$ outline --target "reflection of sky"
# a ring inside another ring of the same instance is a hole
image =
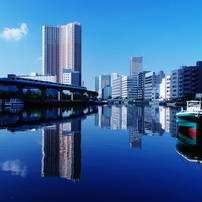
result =
[[[27,166],[23,164],[20,160],[16,159],[17,160],[10,161],[6,161],[0,164],[1,169],[4,171],[10,171],[12,175],[20,175],[21,177],[25,177],[27,174]]]

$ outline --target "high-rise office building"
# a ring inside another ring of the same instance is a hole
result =
[[[71,69],[72,71],[76,71],[80,73],[81,75],[81,24],[77,22],[73,22],[66,25],[50,26],[46,25],[42,25],[42,70],[43,74],[56,74],[57,76],[57,82],[59,82],[63,83],[63,69]],[[81,85],[81,79],[78,84],[79,85]]]
[[[142,72],[142,56],[134,56],[130,58],[130,76],[135,76],[137,77],[139,72]]]
[[[109,92],[109,89],[108,87],[111,87],[111,75],[98,75],[100,76],[96,76],[95,79],[95,91],[99,93],[98,94],[99,97],[104,99],[103,97],[103,93],[104,87],[106,91],[107,90],[109,93],[109,96],[111,96],[111,92]],[[106,86],[107,88],[105,88]]]

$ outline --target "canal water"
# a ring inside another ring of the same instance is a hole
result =
[[[58,201],[90,201],[94,202],[123,201],[156,201],[201,201],[200,197],[202,180],[202,166],[187,160],[176,148],[178,132],[178,125],[175,115],[178,109],[159,106],[111,105],[113,106],[97,106],[82,108],[23,109],[3,109],[0,113],[0,201],[35,201],[39,202]]]

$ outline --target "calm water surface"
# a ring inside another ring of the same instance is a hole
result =
[[[118,105],[85,108],[49,109],[31,109],[22,111],[4,110],[0,113],[0,201],[91,201],[95,202],[118,201],[201,201],[200,195],[202,180],[202,167],[188,161],[176,151],[176,145],[178,129],[175,116],[176,109],[171,108],[148,106],[142,107]]]

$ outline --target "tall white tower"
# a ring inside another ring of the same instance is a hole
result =
[[[81,24],[77,22],[73,22],[66,25],[59,26],[52,26],[42,25],[42,73],[45,74],[56,74],[57,76],[57,82],[63,82],[63,69],[69,69],[73,71],[78,71],[81,75]],[[79,84],[80,86],[81,84],[81,80]]]

